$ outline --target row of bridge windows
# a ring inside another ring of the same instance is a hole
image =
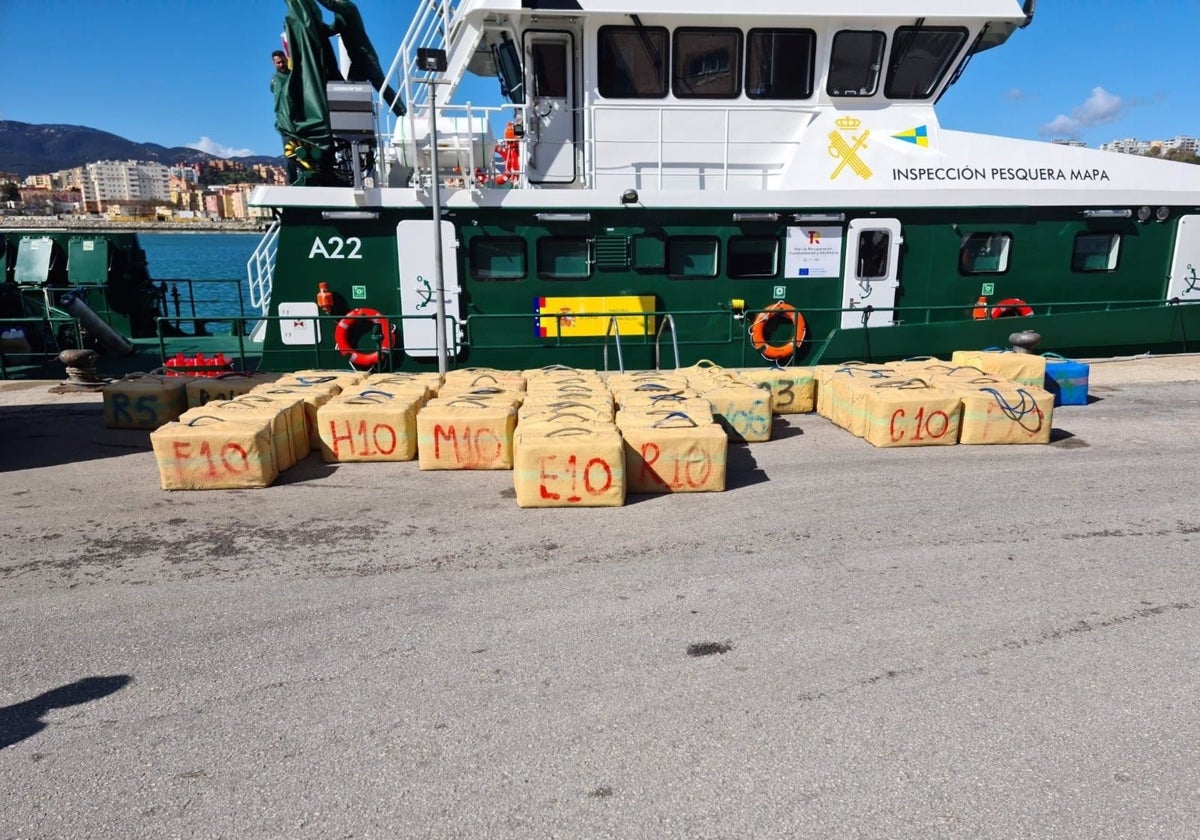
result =
[[[781,277],[782,251],[780,238],[765,236],[730,236],[724,242],[717,236],[689,235],[665,237],[635,237],[632,265],[637,269],[664,273],[671,279],[715,278],[722,272],[731,279],[771,279]],[[591,236],[547,236],[536,239],[534,250],[535,277],[545,280],[585,280],[591,277],[596,266],[596,244]],[[471,276],[478,281],[517,281],[529,278],[528,243],[521,237],[474,236],[470,241],[469,255]],[[977,232],[964,235],[959,250],[959,272],[963,277],[1007,273],[1013,249],[1013,235],[1001,232]],[[1072,272],[1105,272],[1117,269],[1121,242],[1119,233],[1078,233],[1074,240],[1070,266]],[[859,235],[860,275],[867,278],[881,276],[886,268],[886,243],[876,248],[879,231],[864,231]],[[874,265],[875,255],[884,262]]]
[[[736,98],[744,94],[751,99],[804,100],[813,97],[817,35],[812,29],[756,28],[745,32],[737,28],[681,27],[673,31],[657,26],[604,26],[598,32],[599,95],[608,98],[665,98],[669,92],[677,98]],[[826,90],[831,97],[875,96],[883,77],[885,96],[894,99],[928,99],[934,94],[968,37],[966,28],[902,26],[893,32],[889,56],[887,33],[874,30],[841,30],[833,36]]]

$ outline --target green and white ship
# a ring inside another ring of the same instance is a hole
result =
[[[597,368],[665,368],[706,359],[728,366],[880,360],[1007,344],[1011,332],[1030,330],[1042,336],[1040,350],[1087,357],[1189,351],[1200,336],[1200,166],[958,131],[941,126],[934,106],[979,52],[1002,46],[1034,20],[1033,2],[1013,0],[745,0],[736,4],[711,0],[423,0],[388,70],[342,79],[328,67],[329,42],[310,25],[322,12],[312,0],[288,0],[287,30],[292,61],[291,151],[299,167],[298,185],[257,188],[251,203],[276,209],[277,219],[252,261],[249,294],[259,326],[247,340],[265,369],[347,366],[418,370],[465,366],[526,368],[555,363]],[[365,34],[342,30],[351,57],[362,53]],[[354,4],[320,0],[337,17]],[[495,90],[495,103],[477,102],[480,90]]]

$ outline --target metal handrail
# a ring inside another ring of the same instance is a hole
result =
[[[609,369],[608,360],[608,339],[611,334],[613,336],[616,349],[619,371],[624,374],[625,371],[620,332],[617,316],[611,316],[606,328],[603,352],[604,356],[604,369],[607,373]]]
[[[655,361],[656,369],[661,370],[661,348],[660,344],[663,331],[669,324],[671,333],[671,337],[675,363],[675,369],[681,367],[680,357],[674,318],[670,312],[663,315],[663,316],[656,334],[655,345]]]
[[[281,222],[277,217],[264,234],[247,263],[247,274],[250,302],[251,306],[259,309],[263,315],[267,314],[270,302]]]

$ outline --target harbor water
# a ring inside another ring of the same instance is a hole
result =
[[[138,238],[146,254],[151,277],[157,282],[175,280],[190,281],[179,285],[181,315],[188,316],[189,288],[198,311],[233,317],[250,308],[247,286],[247,263],[261,239],[260,232],[234,233],[227,232],[213,233],[160,232],[156,233],[140,233]],[[171,314],[176,315],[173,288],[168,295],[168,303]]]

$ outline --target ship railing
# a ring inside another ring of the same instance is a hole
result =
[[[175,333],[202,336],[212,335],[211,325],[228,321],[230,334],[245,330],[247,320],[243,284],[237,279],[160,278],[156,283],[163,317],[158,320],[168,325],[168,334]],[[190,325],[191,333],[184,328]]]
[[[247,278],[250,302],[251,306],[260,310],[263,315],[267,314],[270,302],[280,229],[280,219],[275,219],[265,233],[247,262]]]
[[[753,131],[749,137],[738,131],[739,124],[747,119],[763,120],[765,111],[760,107],[673,104],[669,106],[624,102],[619,104],[599,103],[582,108],[586,154],[584,162],[586,187],[597,188],[600,178],[622,179],[633,187],[662,189],[671,187],[668,181],[685,182],[688,188],[729,190],[749,186],[760,188],[775,186],[795,157],[805,129],[815,112],[807,107],[775,107],[770,110],[771,131]],[[600,124],[607,116],[622,127],[620,136],[608,126]],[[642,151],[652,144],[653,156],[647,157]],[[739,179],[739,184],[731,184],[731,178]]]
[[[750,132],[740,126],[747,118],[763,119],[763,109],[743,106],[604,104],[581,107],[572,112],[584,123],[581,179],[570,187],[598,188],[606,185],[661,189],[769,189],[779,185],[793,163],[812,110],[804,108],[779,108],[771,113],[778,129]],[[439,174],[445,186],[475,189],[529,187],[525,162],[539,150],[535,131],[516,138],[522,170],[515,173],[500,168],[495,152],[505,142],[504,125],[509,122],[531,125],[537,118],[528,105],[438,104],[437,111]],[[415,170],[418,185],[428,186],[431,174],[428,108],[419,114],[414,110],[382,138],[387,152],[383,157],[399,174],[385,173],[385,183],[402,186]],[[697,126],[681,133],[680,123]],[[611,127],[618,122],[627,127],[621,131]]]
[[[65,343],[75,347],[82,347],[82,336],[79,321],[65,313],[22,317],[0,318],[0,336],[7,332],[18,331],[23,338],[0,338],[0,380],[7,380],[12,373],[26,377],[33,372],[45,373],[56,360]],[[37,335],[30,335],[36,327]]]

